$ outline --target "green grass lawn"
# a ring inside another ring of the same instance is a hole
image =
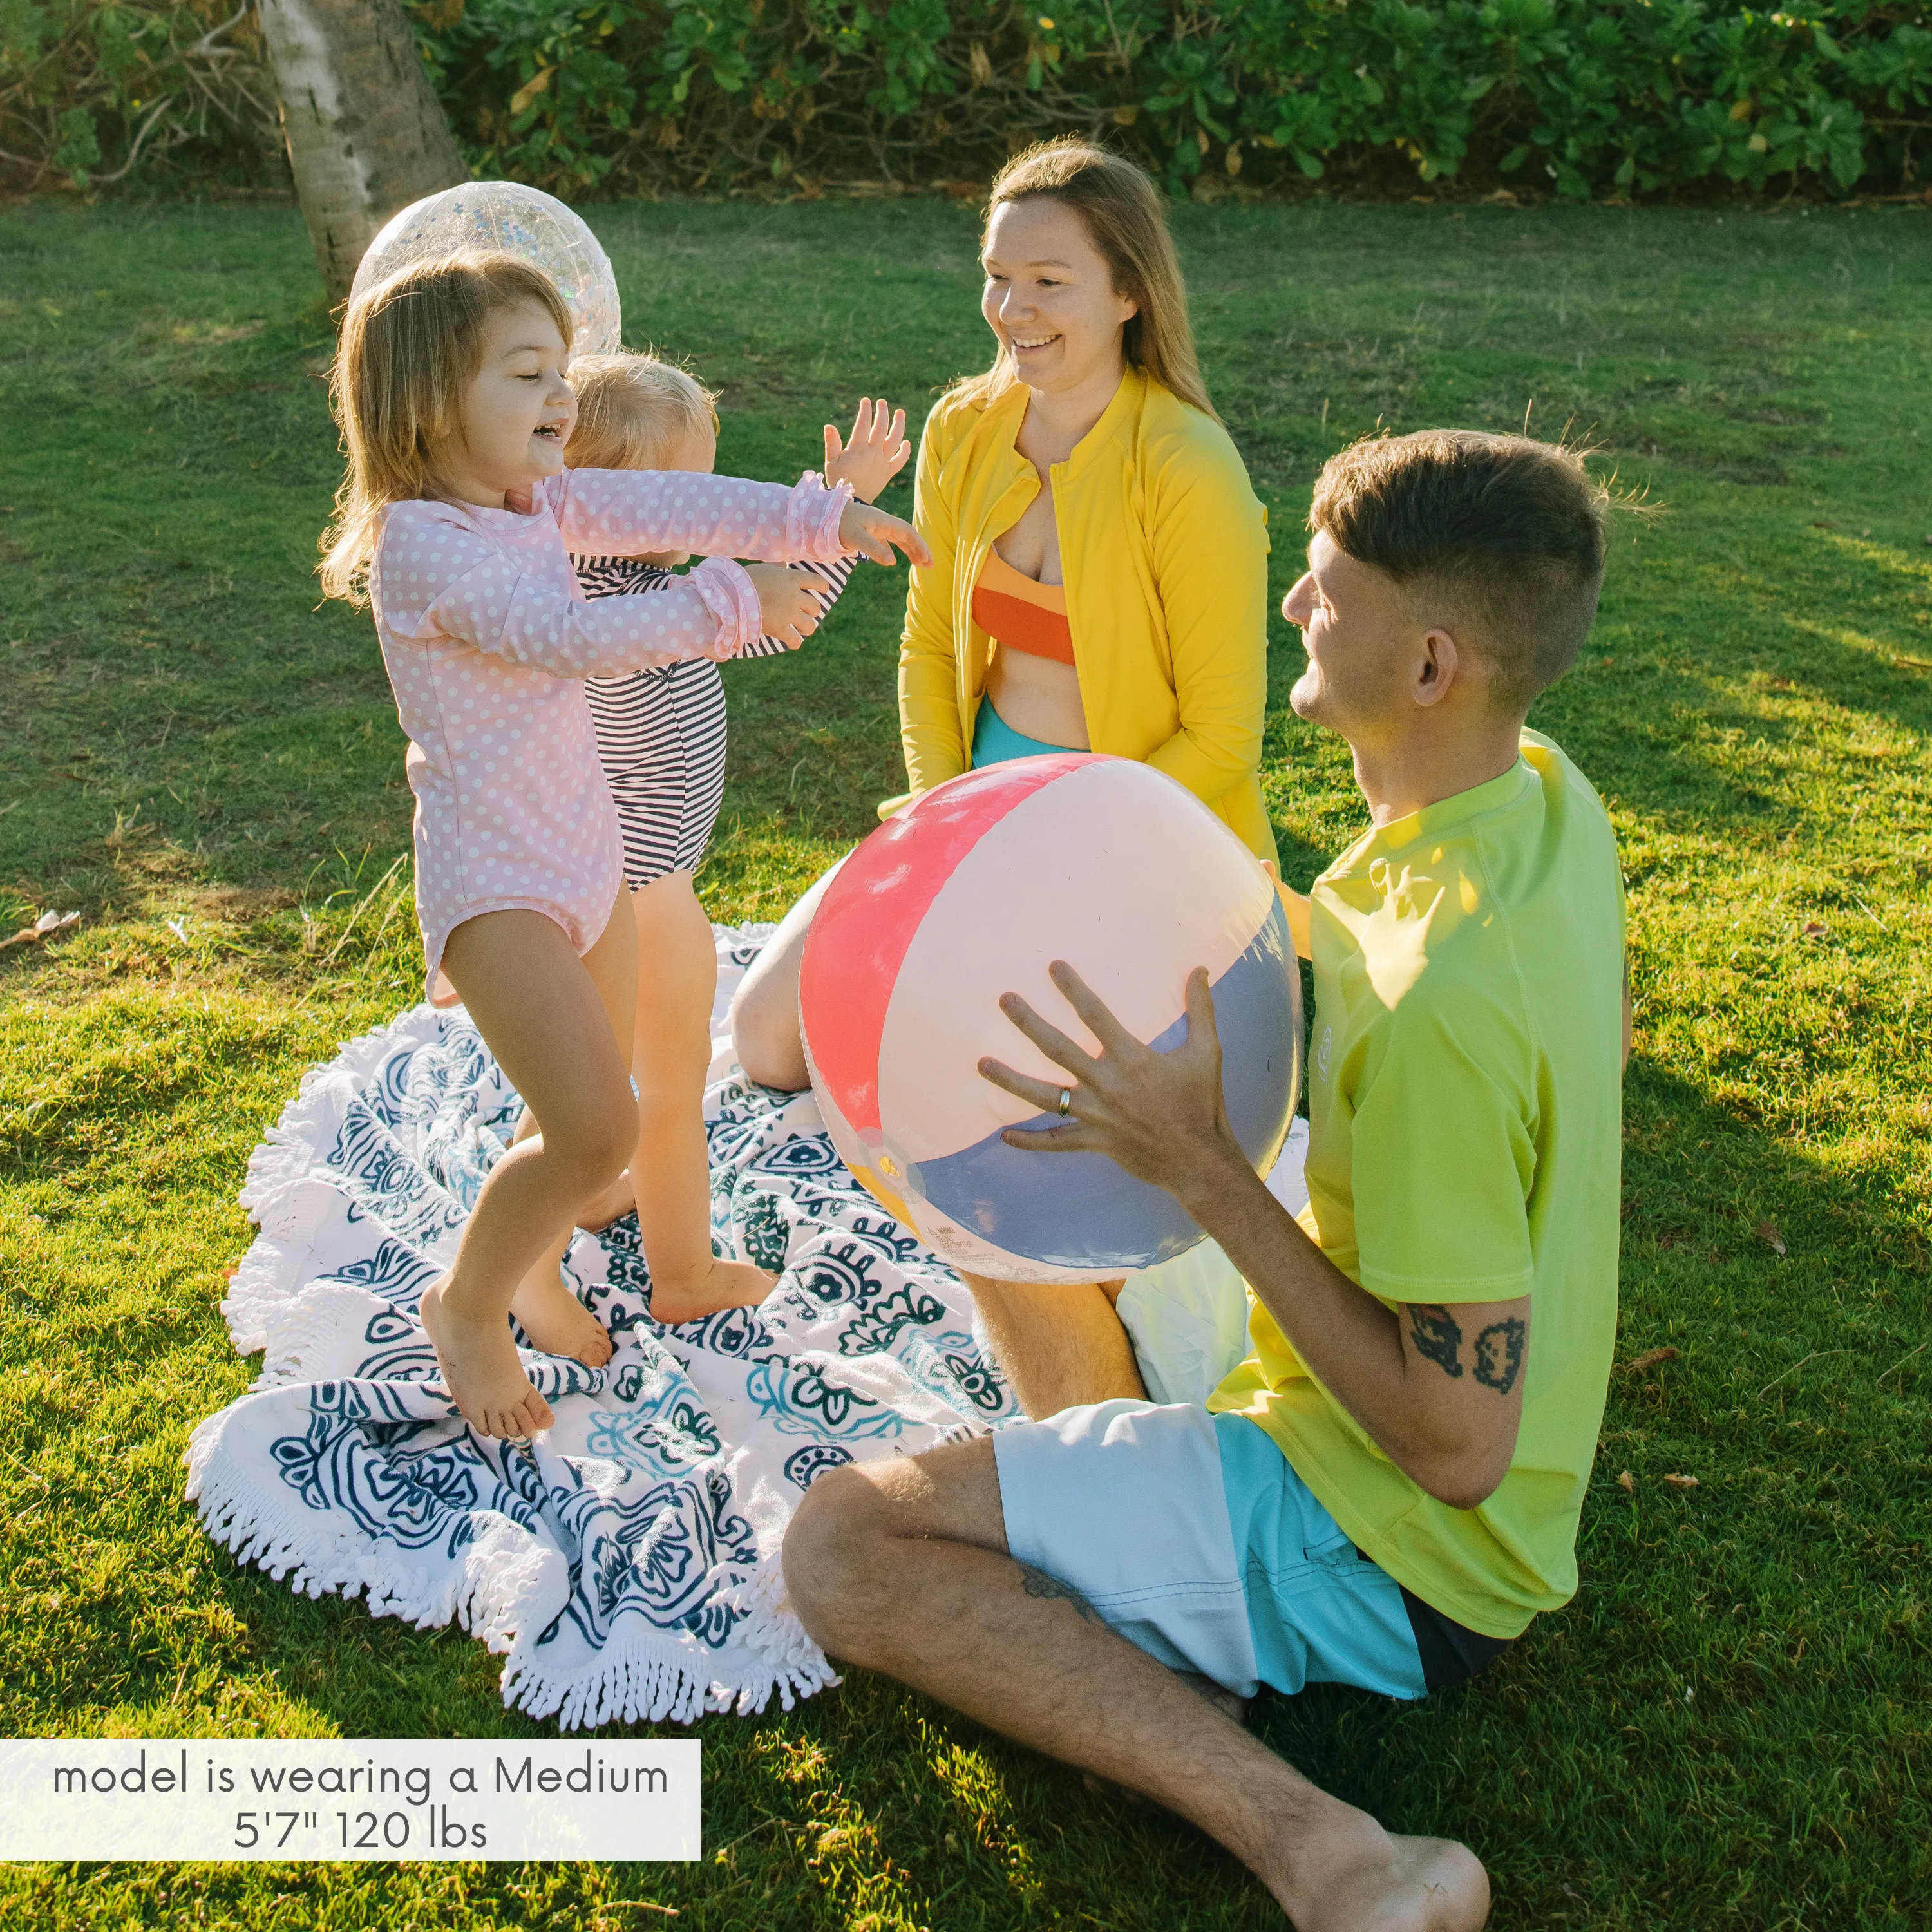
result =
[[[1331,1688],[1257,1706],[1261,1732],[1315,1777],[1400,1828],[1463,1835],[1491,1865],[1500,1928],[1914,1928],[1932,1919],[1932,1620],[1928,1614],[1932,1198],[1932,808],[1925,746],[1932,724],[1932,220],[1921,212],[1353,208],[1320,204],[1179,213],[1209,379],[1273,514],[1278,593],[1296,572],[1307,490],[1323,456],[1376,424],[1568,430],[1663,513],[1623,525],[1591,648],[1532,718],[1574,754],[1611,805],[1628,880],[1637,1040],[1628,1085],[1621,1361],[1582,1536],[1582,1592],[1474,1684],[1408,1708]],[[0,1436],[0,1732],[520,1735],[479,1645],[297,1597],[211,1546],[181,1496],[188,1430],[248,1384],[218,1317],[224,1271],[250,1238],[234,1198],[248,1150],[310,1063],[418,995],[401,743],[368,618],[317,602],[308,572],[338,470],[321,378],[331,337],[302,224],[292,208],[39,205],[0,208],[0,934],[45,907],[87,915],[55,945],[0,954],[0,1354],[12,1423]],[[0,1921],[23,1924],[637,1928],[813,1926],[1259,1928],[1280,1922],[1258,1887],[1212,1845],[880,1680],[859,1672],[790,1714],[705,1722],[706,1858],[694,1866],[30,1866],[0,1868]],[[593,211],[621,280],[632,336],[686,357],[724,392],[721,469],[794,475],[862,390],[911,405],[983,358],[970,214],[941,203],[763,208],[667,204]],[[719,917],[771,917],[902,784],[892,688],[900,579],[866,566],[832,625],[799,656],[733,670],[733,782],[703,889]],[[1290,882],[1303,886],[1362,820],[1345,757],[1286,709],[1298,650],[1279,624],[1265,778]]]

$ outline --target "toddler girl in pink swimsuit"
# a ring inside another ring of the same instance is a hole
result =
[[[634,922],[611,916],[623,887],[616,812],[600,769],[581,680],[688,658],[730,658],[765,634],[795,642],[814,628],[818,604],[788,562],[926,554],[910,526],[810,478],[789,488],[698,474],[564,470],[562,456],[577,408],[565,378],[571,335],[568,310],[542,272],[508,254],[470,254],[411,265],[356,299],[345,318],[332,391],[350,459],[321,573],[326,593],[361,602],[364,581],[404,731],[416,816],[416,893],[432,998],[461,1001],[526,1106],[513,1144],[484,1182],[448,1274],[424,1292],[421,1313],[454,1402],[479,1434],[516,1437],[548,1426],[551,1412],[524,1371],[506,1317],[512,1313],[536,1348],[601,1364],[610,1340],[545,1258],[636,1152],[640,1119],[627,1069],[637,986]],[[586,602],[566,550],[610,555],[684,549],[707,559],[674,590]]]

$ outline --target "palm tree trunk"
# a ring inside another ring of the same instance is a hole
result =
[[[414,200],[469,178],[446,115],[424,70],[400,0],[259,0],[262,26],[280,95],[283,122],[294,182],[332,305],[346,298],[360,256],[386,220]]]

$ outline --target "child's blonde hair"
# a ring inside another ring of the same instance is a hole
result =
[[[347,309],[331,377],[331,402],[348,462],[330,525],[322,535],[320,575],[325,595],[362,605],[383,511],[392,503],[436,494],[438,456],[457,430],[461,389],[478,368],[486,322],[500,310],[529,303],[545,310],[568,348],[573,331],[569,310],[556,286],[540,268],[506,252],[466,250],[408,265],[356,298]]]
[[[645,353],[585,355],[572,361],[568,377],[578,402],[578,417],[566,449],[565,460],[572,468],[630,470],[656,468],[671,452],[680,436],[708,425],[715,435],[718,427],[715,394],[686,370]]]

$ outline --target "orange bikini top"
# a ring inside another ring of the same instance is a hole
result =
[[[1076,663],[1064,585],[1042,584],[1028,578],[989,549],[974,590],[971,608],[974,620],[1004,648],[1072,665]]]

